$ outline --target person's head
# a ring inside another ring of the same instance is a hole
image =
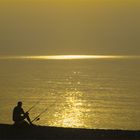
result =
[[[20,100],[17,104],[18,107],[22,107],[22,102]]]

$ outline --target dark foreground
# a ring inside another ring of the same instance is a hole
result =
[[[135,131],[117,130],[106,130],[92,129],[94,130],[88,129],[83,129],[65,128],[52,127],[42,126],[33,126],[26,128],[16,128],[12,125],[2,124],[0,124],[0,140],[11,140],[9,139],[18,140],[70,140],[68,139],[75,140],[140,140],[140,131]]]

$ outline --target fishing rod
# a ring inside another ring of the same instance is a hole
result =
[[[25,112],[29,112],[35,107],[36,107],[37,104],[39,104],[40,100],[38,101]]]
[[[40,103],[43,98],[41,98],[41,99],[37,101],[34,105],[29,108],[26,112],[30,112],[35,106],[36,108],[36,105]]]
[[[47,108],[44,110],[31,121],[32,122],[40,120],[40,118],[39,117],[47,111]]]
[[[50,110],[50,106],[51,107],[56,103],[52,103],[52,104],[44,110],[31,121],[32,122],[40,120],[40,118],[38,118],[48,110],[49,107]]]

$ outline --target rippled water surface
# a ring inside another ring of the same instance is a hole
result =
[[[12,123],[12,118],[11,120],[13,106],[14,107],[17,101],[22,100],[24,104],[23,106],[26,112],[31,106],[37,103],[37,105],[30,111],[30,115],[32,119],[42,112],[47,108],[47,111],[42,114],[39,121],[35,122],[37,124],[44,125],[68,127],[93,128],[125,129],[140,129],[140,59],[114,59],[116,58],[108,59],[81,59],[55,60],[47,59],[49,60],[25,59],[8,59],[1,59],[0,62],[0,123]]]

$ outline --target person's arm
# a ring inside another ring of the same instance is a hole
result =
[[[26,116],[30,114],[29,113],[24,111],[22,108],[22,114]]]
[[[21,110],[21,114],[24,115],[25,115],[25,113],[22,107]]]

